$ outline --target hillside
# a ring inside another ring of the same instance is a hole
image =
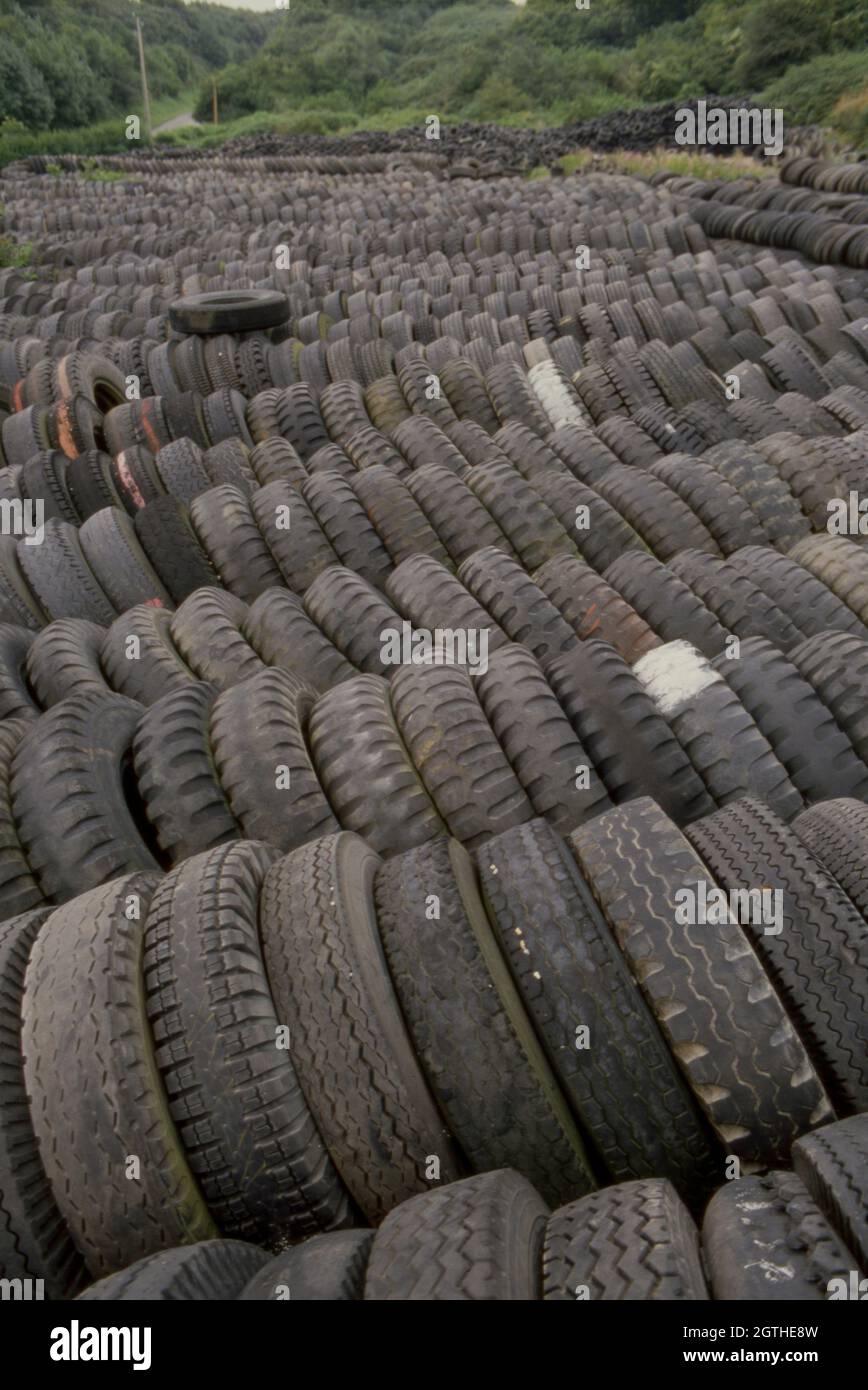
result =
[[[84,0],[0,0],[0,123],[17,123],[29,130],[77,129],[141,109],[134,15],[140,16],[146,41],[152,98],[158,102],[189,89],[208,71],[247,59],[262,46],[274,25],[274,17],[210,4],[186,4],[179,0]]]
[[[436,113],[445,120],[468,119],[556,125],[637,104],[719,92],[768,93],[791,122],[838,120],[853,139],[863,131],[868,107],[868,8],[856,0],[668,0],[593,0],[588,10],[577,11],[569,0],[528,0],[524,9],[504,0],[293,0],[291,11],[281,15],[259,53],[229,67],[219,77],[221,119],[230,120],[264,110],[287,113],[291,128],[323,132],[353,126],[398,125]],[[210,118],[210,82],[201,94],[197,114]]]

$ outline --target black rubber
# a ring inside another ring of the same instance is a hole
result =
[[[702,1241],[712,1295],[717,1300],[748,1300],[752,1302],[827,1300],[832,1279],[843,1279],[847,1285],[852,1258],[798,1176],[790,1172],[773,1171],[758,1177],[746,1177],[729,1183],[711,1200],[703,1222]]]
[[[26,966],[35,938],[52,909],[41,907],[0,924],[0,1173],[0,1279],[42,1279],[48,1299],[72,1297],[86,1280],[84,1263],[70,1236],[55,1201],[41,1160],[28,1105],[21,1052],[21,1009]]]
[[[503,1170],[485,1173],[407,1201],[387,1217],[375,1235],[368,1262],[364,1298],[373,1301],[533,1301],[541,1294],[540,1259],[548,1209],[530,1184],[518,1172]]]
[[[279,1030],[291,1022],[278,1013],[268,985],[259,939],[257,922],[260,891],[277,854],[265,845],[244,841],[220,847],[180,864],[158,885],[148,912],[142,965],[147,1012],[169,1109],[214,1220],[225,1234],[267,1245],[350,1223],[351,1212],[346,1193],[331,1163],[303,1097],[293,1065],[295,1042],[291,1033],[282,1041]]]
[[[128,1268],[97,1282],[80,1295],[78,1301],[225,1301],[243,1297],[247,1282],[268,1266],[268,1254],[252,1245],[232,1240],[212,1240],[159,1252],[144,1258]]]
[[[59,1209],[94,1278],[110,1274],[146,1255],[217,1234],[189,1168],[169,1114],[146,1014],[141,972],[144,921],[159,876],[137,872],[92,890],[53,912],[39,931],[26,972],[22,1035],[26,1086],[41,1156]]]
[[[47,900],[60,903],[124,873],[158,867],[126,796],[132,740],[143,707],[117,694],[79,694],[55,706],[28,730],[17,749],[12,764],[11,789],[13,811],[28,861]]]
[[[164,857],[171,865],[242,836],[241,827],[232,813],[224,790],[220,784],[209,737],[211,714],[218,690],[207,683],[190,680],[157,701],[142,715],[133,739],[132,754],[138,792]]]
[[[639,1301],[704,1300],[709,1297],[699,1249],[698,1233],[690,1215],[670,1183],[657,1177],[623,1183],[593,1194],[555,1212],[547,1223],[543,1260],[543,1297],[548,1300],[591,1301],[598,1300]]]
[[[600,1171],[616,1181],[639,1177],[667,1176],[693,1208],[701,1203],[719,1178],[719,1158],[714,1140],[689,1091],[597,905],[564,841],[544,822],[537,820],[493,838],[476,855],[482,892],[496,936],[541,1041],[584,1132],[591,1142]]]
[[[436,1099],[472,1169],[482,1171],[511,1166],[533,1183],[547,1201],[560,1202],[596,1187],[577,1126],[500,952],[482,902],[472,861],[456,840],[440,839],[394,858],[377,870],[374,892],[379,930],[408,1031]]]
[[[266,668],[253,677],[220,693],[210,713],[209,734],[215,769],[233,815],[246,838],[260,840],[284,852],[339,829],[319,781],[306,744],[306,724],[316,693],[298,677],[275,668]]]
[[[290,1027],[292,1055],[302,1089],[333,1160],[359,1207],[370,1221],[377,1222],[398,1203],[429,1186],[430,1157],[438,1159],[436,1181],[446,1183],[461,1175],[462,1162],[427,1088],[405,1028],[379,940],[374,911],[373,877],[380,860],[357,836],[345,833],[320,839],[277,861],[267,876],[261,898],[259,920],[264,956],[279,1019]]]
[[[764,1166],[785,1160],[795,1137],[833,1117],[828,1096],[744,932],[734,921],[689,923],[679,920],[679,909],[689,906],[689,895],[715,888],[701,861],[682,834],[651,800],[642,798],[607,813],[575,831],[568,839],[688,1082],[729,1155]]]
[[[868,925],[841,887],[806,850],[799,839],[768,807],[746,798],[687,828],[687,836],[724,892],[750,895],[767,892],[775,897],[744,896],[736,906],[737,917],[789,1012],[839,1115],[868,1108]]]

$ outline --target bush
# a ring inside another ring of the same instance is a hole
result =
[[[783,108],[785,123],[804,124],[822,123],[828,119],[839,100],[844,94],[857,91],[863,86],[868,63],[868,51],[838,54],[816,58],[808,63],[789,69],[784,76],[765,88],[758,99],[764,104]]]

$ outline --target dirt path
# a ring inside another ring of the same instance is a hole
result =
[[[197,125],[192,112],[186,112],[178,115],[162,123],[154,128],[154,134]]]

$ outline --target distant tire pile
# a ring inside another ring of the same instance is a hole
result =
[[[862,184],[793,160],[784,182],[468,179],[359,150],[328,153],[341,169],[296,170],[289,203],[278,156],[126,160],[129,181],[101,184],[14,168],[3,179],[7,227],[37,244],[36,278],[0,270],[0,999],[0,1277],[44,1277],[57,1298],[107,1276],[91,1297],[230,1297],[413,1298],[664,1297],[824,1297],[845,1266],[866,1272],[863,1235],[868,1074],[868,566],[859,500],[868,496],[868,305]],[[438,1285],[421,1268],[467,1229],[497,1233],[503,1259],[476,1259]],[[762,1244],[801,1252],[779,1287],[749,1271]],[[728,901],[718,918],[680,916],[684,895]],[[745,904],[775,902],[774,919],[739,916]],[[616,1278],[612,1249],[632,1252]]]

